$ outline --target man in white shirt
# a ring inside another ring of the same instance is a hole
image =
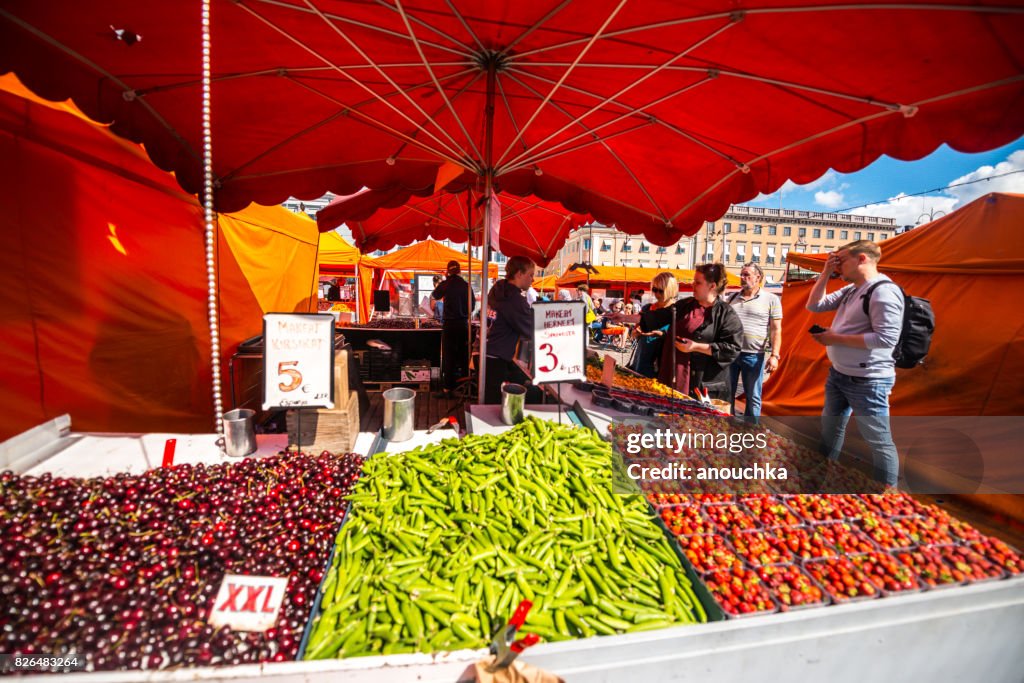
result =
[[[758,264],[752,262],[743,265],[740,272],[741,290],[728,296],[726,300],[740,317],[744,330],[741,352],[730,368],[732,412],[735,416],[735,396],[741,376],[745,397],[744,416],[755,423],[760,415],[763,377],[777,370],[780,357],[782,321],[782,307],[778,296],[765,290],[763,286],[763,271]]]
[[[808,298],[807,309],[814,313],[836,310],[831,327],[812,332],[813,339],[824,346],[832,365],[825,388],[825,403],[823,409],[823,452],[832,460],[837,459],[843,443],[846,425],[851,414],[856,411],[862,435],[870,446],[874,457],[875,478],[892,488],[897,484],[899,468],[898,454],[892,439],[889,422],[889,398],[895,382],[895,361],[892,354],[901,334],[904,305],[903,293],[897,285],[879,286],[871,290],[867,315],[864,311],[864,299],[873,284],[892,280],[877,271],[882,249],[873,242],[859,240],[848,244],[831,253]],[[850,284],[830,294],[826,294],[827,283],[835,271]]]

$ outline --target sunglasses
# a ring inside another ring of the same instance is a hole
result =
[[[664,289],[658,288],[653,288],[652,286],[652,293],[657,294],[662,294],[664,293]]]

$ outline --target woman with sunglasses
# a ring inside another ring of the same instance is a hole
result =
[[[645,332],[638,326],[633,329],[633,334],[639,338],[630,368],[639,373],[650,378],[657,376],[657,370],[664,343],[664,337],[671,324],[666,324],[660,328]],[[640,311],[641,315],[652,310],[666,309],[674,303],[678,293],[678,283],[674,275],[668,272],[661,272],[651,281],[651,291],[655,298],[655,302],[645,304]]]
[[[663,345],[658,377],[661,382],[687,394],[698,388],[708,392],[711,396],[727,400],[730,388],[728,368],[740,351],[743,332],[742,323],[733,309],[721,296],[727,284],[726,268],[720,263],[698,265],[693,280],[693,296],[678,302],[673,306],[648,311],[641,316],[640,329],[644,332],[654,331],[672,323],[672,311],[675,310],[675,329],[670,331],[672,343]]]

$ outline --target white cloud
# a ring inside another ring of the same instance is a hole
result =
[[[842,206],[846,202],[843,193],[833,190],[819,191],[815,193],[814,197],[817,204],[830,209],[836,209]]]
[[[910,197],[902,193],[883,203],[879,203],[856,209],[852,212],[860,215],[893,218],[897,226],[916,225],[919,221],[928,222],[932,216],[937,217],[951,212],[957,200],[952,197],[933,195],[918,196]]]
[[[958,207],[962,206],[979,197],[992,192],[1024,193],[1024,148],[1011,153],[1006,161],[1001,162],[994,166],[983,166],[950,182],[945,192],[956,198]],[[953,187],[958,184],[981,180],[991,177],[991,180]],[[1004,175],[1012,172],[1014,175]]]

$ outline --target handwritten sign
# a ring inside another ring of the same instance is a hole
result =
[[[330,314],[291,314],[272,313],[264,315],[264,393],[263,409],[314,407],[333,408],[334,316]]]
[[[264,632],[276,623],[285,594],[288,581],[287,577],[252,576],[225,574],[208,619],[209,624],[214,627],[225,626],[237,631]]]
[[[533,380],[535,384],[585,379],[585,305],[582,301],[567,302],[538,302],[534,304],[533,365]]]

